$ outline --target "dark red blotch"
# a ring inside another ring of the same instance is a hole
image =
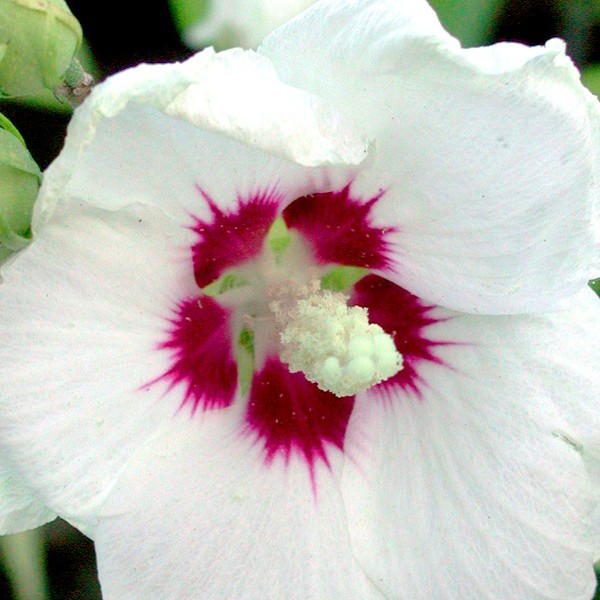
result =
[[[196,224],[191,228],[201,239],[192,248],[192,256],[194,273],[197,284],[202,288],[219,278],[226,270],[254,258],[261,252],[265,238],[277,214],[281,199],[274,191],[267,190],[253,195],[246,199],[238,198],[238,206],[235,211],[229,213],[221,211],[211,197],[200,188],[198,190],[209,205],[213,218],[208,222],[195,217]]]
[[[386,234],[395,229],[374,227],[371,222],[370,213],[373,206],[382,196],[383,192],[366,201],[352,197],[349,185],[338,191],[315,194],[299,198],[292,203],[284,210],[282,215],[288,228],[298,230],[312,246],[315,258],[319,262],[324,264],[331,263],[375,269],[384,269],[390,267],[389,254],[389,244],[386,240]]]
[[[369,321],[376,324],[393,337],[397,350],[402,354],[404,361],[402,370],[395,376],[379,384],[380,388],[389,389],[395,386],[418,393],[420,379],[417,367],[420,362],[427,361],[439,364],[444,362],[432,352],[435,347],[447,343],[428,339],[424,330],[429,326],[439,321],[430,314],[434,307],[426,304],[403,288],[378,275],[368,275],[355,284],[349,304],[368,308]]]
[[[209,296],[185,299],[176,308],[175,315],[170,321],[171,327],[167,334],[167,340],[159,344],[159,349],[172,351],[172,367],[150,384],[167,381],[170,389],[181,383],[184,387],[184,396],[182,406],[191,405],[192,415],[200,407],[204,409],[223,408],[232,404],[237,384],[237,368],[232,345],[232,333],[230,327],[230,312]]]
[[[267,357],[262,369],[255,373],[250,392],[246,418],[247,426],[264,444],[267,463],[280,453],[287,462],[294,451],[306,460],[311,472],[316,462],[320,460],[328,465],[327,447],[331,446],[343,450],[345,434],[354,403],[354,396],[339,398],[331,393],[320,390],[315,384],[308,381],[302,373],[290,373],[288,367],[275,356]]]

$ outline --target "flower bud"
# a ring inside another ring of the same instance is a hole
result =
[[[80,24],[70,11],[64,0],[0,0],[0,92],[9,95],[37,94],[47,88],[52,90],[60,84],[82,40],[82,32]]]
[[[0,114],[0,180],[2,184],[0,188],[0,261],[13,252],[23,248],[27,243],[32,211],[41,181],[41,171],[31,156],[18,132],[10,122]]]

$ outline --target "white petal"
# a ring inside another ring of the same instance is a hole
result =
[[[328,73],[330,82],[322,82],[323,89],[332,88],[340,83],[337,78],[351,76],[352,71],[372,71],[380,55],[388,50],[391,43],[403,38],[424,38],[458,44],[443,28],[433,10],[425,0],[322,0],[297,18],[279,28],[266,38],[259,48],[259,53],[270,56],[279,72],[280,68],[287,79],[291,79],[293,74],[284,70],[295,62],[297,66],[297,78],[309,84],[305,89],[315,86],[321,78],[319,67],[326,68],[332,60],[339,61],[342,73]],[[341,58],[343,53],[347,53],[346,59]],[[303,50],[307,51],[306,55],[301,54]]]
[[[57,516],[32,495],[32,492],[25,487],[17,476],[8,468],[4,465],[0,465],[0,535],[16,533],[39,526],[52,520]]]
[[[338,453],[331,461],[331,472],[321,464],[315,471],[315,493],[305,464],[292,458],[287,466],[281,458],[266,466],[262,446],[240,432],[243,426],[234,412],[222,413],[205,413],[199,422],[178,421],[165,435],[143,448],[125,471],[103,509],[95,541],[104,598],[110,600],[201,598],[207,600],[230,598],[254,598],[264,600],[346,599],[384,600],[358,567],[350,551],[347,527],[337,479],[342,456]]]
[[[600,561],[600,503],[594,511],[591,518],[592,528],[594,533],[593,536],[596,543],[596,550],[594,556],[595,563],[599,563],[597,562]]]
[[[439,311],[438,316],[450,318],[426,328],[426,337],[456,343],[434,348],[445,364],[420,363],[421,395],[400,392],[384,401],[370,396],[357,403],[349,425],[346,448],[354,459],[345,463],[343,490],[356,557],[369,575],[392,598],[400,591],[413,599],[509,598],[583,600],[591,598],[596,583],[592,567],[596,543],[589,518],[598,499],[598,480],[593,481],[585,455],[600,440],[599,379],[600,352],[595,338],[600,326],[600,303],[591,292],[580,297],[572,311],[541,317],[478,317]]]
[[[302,194],[324,185],[319,178],[319,170],[311,171],[298,166],[355,165],[366,155],[365,144],[344,122],[335,109],[324,101],[280,82],[268,60],[249,51],[234,50],[218,54],[209,49],[180,64],[142,65],[116,75],[97,87],[86,102],[76,112],[71,122],[64,150],[45,175],[41,196],[37,204],[33,228],[37,228],[60,197],[74,197],[108,208],[117,208],[135,202],[154,204],[179,219],[198,206],[197,183],[224,208],[250,189],[272,187],[281,182]],[[345,182],[348,171],[342,168]],[[329,177],[336,169],[328,169]]]
[[[228,46],[241,46],[247,48],[256,48],[267,34],[283,23],[295,16],[316,0],[213,0],[208,3],[207,14],[185,31],[185,41],[190,47],[201,48],[209,45]]]
[[[166,321],[179,301],[199,291],[194,281],[190,247],[197,240],[189,229],[195,218],[213,222],[216,214],[200,191],[211,196],[218,210],[226,214],[253,195],[276,190],[282,204],[302,195],[347,181],[354,168],[345,164],[362,159],[364,149],[331,108],[316,99],[279,83],[267,60],[242,51],[216,55],[209,50],[180,65],[145,65],[118,75],[98,87],[73,118],[63,153],[46,172],[33,223],[36,239],[24,253],[2,267],[5,281],[0,288],[0,379],[7,390],[0,402],[0,446],[9,454],[17,472],[45,504],[91,535],[97,510],[130,452],[168,423],[182,400],[181,394],[169,394],[164,401],[156,388],[141,394],[140,387],[164,373],[171,366],[155,347],[163,340]],[[301,165],[311,163],[327,165],[313,169]],[[264,117],[271,110],[277,118]]]
[[[385,275],[424,299],[462,311],[496,313],[531,312],[558,307],[600,271],[599,233],[597,196],[600,166],[598,101],[581,86],[578,73],[564,54],[564,45],[554,39],[544,47],[530,48],[516,44],[501,44],[484,49],[464,50],[444,32],[425,2],[378,0],[346,3],[332,0],[319,4],[269,36],[259,51],[273,61],[282,79],[336,103],[376,145],[377,157],[355,182],[355,190],[371,198],[381,189],[387,190],[374,210],[378,225],[398,228],[389,238],[395,245],[396,272]]]
[[[66,203],[56,210],[35,241],[3,271],[4,281],[0,287],[0,379],[4,387],[0,403],[0,451],[10,458],[14,471],[44,504],[88,533],[93,531],[97,510],[125,461],[137,446],[168,424],[182,400],[179,394],[162,395],[165,386],[140,389],[166,371],[168,357],[155,349],[164,337],[166,322],[178,301],[196,291],[186,250],[188,231],[156,209],[136,206],[116,212]]]

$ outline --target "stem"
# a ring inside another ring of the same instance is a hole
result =
[[[15,598],[19,600],[44,600],[48,599],[48,593],[42,537],[39,528],[17,534],[0,536],[0,548],[6,571],[12,585]]]

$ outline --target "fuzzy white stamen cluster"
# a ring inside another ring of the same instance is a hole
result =
[[[320,389],[331,392],[340,397],[351,395],[364,390],[393,376],[402,369],[402,355],[398,353],[392,338],[377,325],[369,323],[367,309],[357,306],[347,307],[348,297],[343,294],[320,289],[320,284],[317,279],[304,286],[289,282],[273,291],[274,300],[268,305],[275,317],[282,346],[281,359],[288,365],[291,372],[303,372],[307,379],[317,384]]]

